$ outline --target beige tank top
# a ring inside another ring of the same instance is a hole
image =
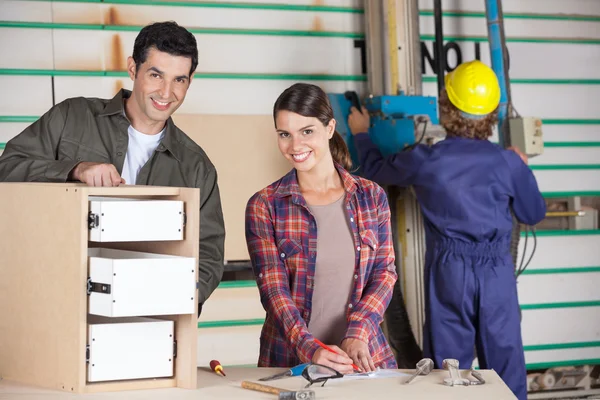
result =
[[[311,334],[326,344],[340,345],[347,330],[347,320],[346,315],[351,292],[354,285],[355,253],[353,236],[344,203],[345,195],[330,205],[310,206],[309,207],[317,222],[317,252],[312,300],[312,309],[308,328]]]

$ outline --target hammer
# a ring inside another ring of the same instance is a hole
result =
[[[278,400],[312,400],[316,399],[315,392],[311,390],[307,390],[291,391],[257,383],[247,381],[243,381],[241,385],[243,388],[256,391],[278,395]]]

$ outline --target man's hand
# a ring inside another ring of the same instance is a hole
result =
[[[125,184],[125,180],[120,176],[114,165],[105,163],[81,162],[73,169],[70,177],[74,180],[83,182],[90,186],[118,186],[121,184]]]
[[[347,338],[342,341],[341,347],[361,370],[366,372],[375,371],[376,368],[373,362],[368,348],[368,344],[358,339],[351,338]]]
[[[354,107],[351,108],[351,113],[348,118],[348,125],[353,136],[360,133],[367,133],[370,126],[370,116],[367,109],[362,106],[360,111]]]
[[[521,152],[517,147],[512,146],[507,148],[507,149],[513,151],[520,156],[520,157],[525,164],[528,164],[528,159],[527,155]]]
[[[339,372],[343,374],[349,374],[354,372],[352,365],[352,359],[343,351],[338,347],[334,345],[330,345],[329,347],[337,352],[337,354],[322,348],[318,349],[313,355],[312,362],[326,366],[334,369]]]

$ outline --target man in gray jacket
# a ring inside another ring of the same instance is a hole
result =
[[[13,182],[58,182],[77,181],[92,186],[118,186],[124,183],[128,184],[200,188],[200,217],[199,308],[219,284],[223,273],[224,246],[225,232],[216,170],[205,152],[173,123],[171,116],[183,102],[198,62],[197,42],[190,32],[173,22],[162,22],[147,26],[141,30],[135,41],[132,57],[127,59],[127,70],[133,82],[133,91],[122,90],[111,100],[80,98],[68,99],[53,107],[37,121],[7,143],[4,153],[0,157],[0,181]]]

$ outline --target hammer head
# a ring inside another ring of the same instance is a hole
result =
[[[279,400],[312,400],[316,399],[315,391],[311,390],[301,390],[297,391],[288,391],[279,393]]]

